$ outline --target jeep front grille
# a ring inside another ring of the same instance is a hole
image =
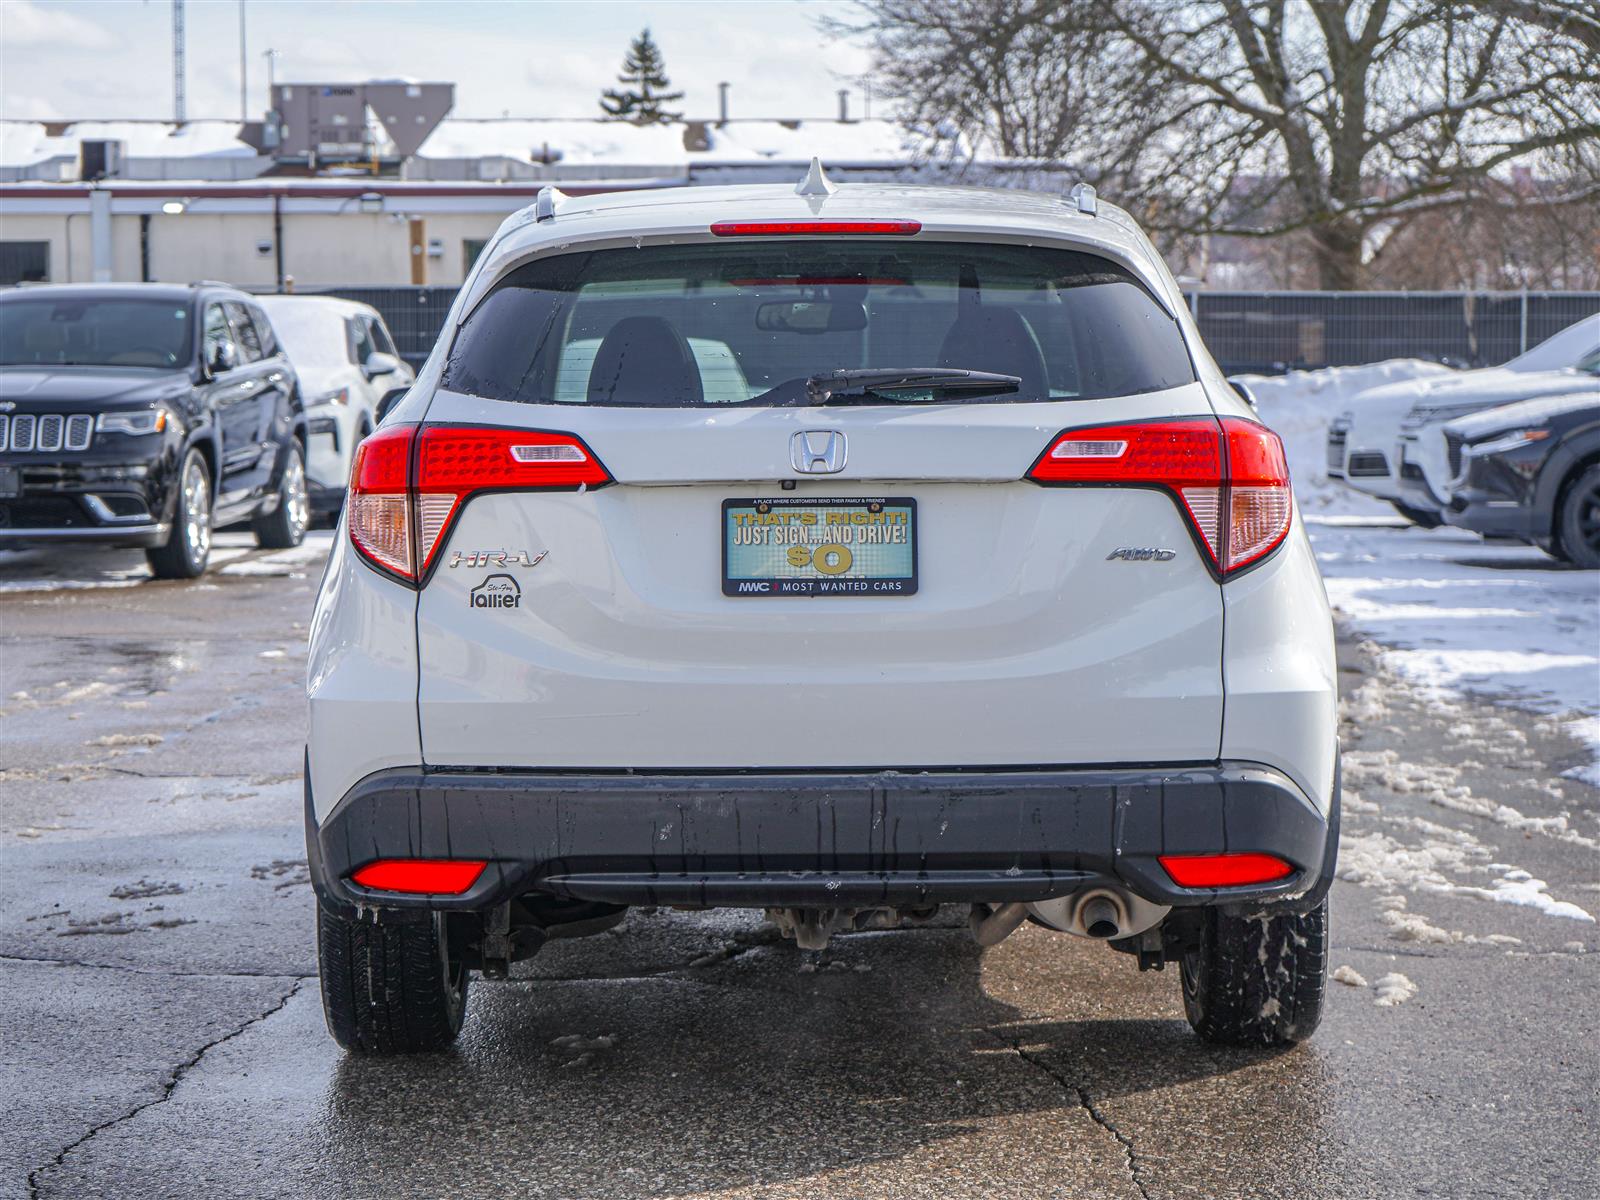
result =
[[[58,414],[17,414],[12,416],[0,415],[0,452],[8,451],[16,453],[74,451],[87,450],[91,443],[95,419],[89,414],[62,415]]]

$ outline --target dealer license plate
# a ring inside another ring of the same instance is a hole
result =
[[[917,592],[916,501],[911,498],[841,498],[783,497],[723,500],[723,594],[730,596],[906,596]]]

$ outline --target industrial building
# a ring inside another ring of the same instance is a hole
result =
[[[845,179],[949,178],[971,168],[957,140],[923,137],[892,121],[851,119],[841,95],[838,119],[797,121],[727,119],[640,125],[614,121],[450,118],[453,85],[387,81],[361,84],[277,84],[263,121],[0,121],[0,285],[34,281],[188,281],[206,276],[257,289],[330,286],[459,285],[481,247],[507,214],[526,205],[548,183],[576,196],[598,191],[797,178],[813,155],[821,155],[833,177]]]

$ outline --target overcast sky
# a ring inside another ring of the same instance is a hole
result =
[[[689,116],[715,116],[719,80],[732,84],[732,116],[827,117],[837,113],[836,91],[867,71],[867,55],[855,46],[833,42],[816,29],[818,15],[849,10],[832,0],[705,0],[641,3],[598,0],[246,0],[250,115],[258,118],[266,104],[266,48],[278,50],[278,82],[333,82],[398,76],[456,83],[455,116],[597,116],[599,91],[613,82],[630,39],[647,24],[661,47],[674,87],[687,93],[680,106]],[[0,118],[61,119],[76,117],[172,117],[171,0],[0,0]],[[238,0],[189,0],[186,6],[188,116],[238,118],[240,114]],[[860,116],[860,89],[853,92],[853,111]]]

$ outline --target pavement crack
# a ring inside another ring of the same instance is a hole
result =
[[[232,1030],[204,1044],[192,1055],[176,1066],[161,1086],[160,1094],[136,1105],[123,1114],[97,1124],[57,1152],[49,1162],[30,1171],[27,1179],[29,1200],[38,1200],[43,1194],[41,1188],[43,1175],[63,1166],[67,1158],[102,1132],[132,1119],[147,1109],[167,1102],[186,1075],[201,1062],[208,1052],[242,1034],[254,1025],[282,1011],[299,990],[304,980],[297,978],[278,1000],[263,1011],[249,1018]]]
[[[162,968],[148,968],[122,964],[95,962],[48,956],[40,956],[0,953],[0,963],[13,963],[112,971],[131,974],[179,978],[234,979],[260,978],[265,979],[292,979],[298,981],[316,978],[315,973],[259,971],[187,971]]]
[[[1010,1048],[1021,1059],[1045,1074],[1074,1096],[1080,1106],[1094,1123],[1111,1135],[1122,1148],[1130,1181],[1144,1200],[1150,1200],[1150,1193],[1143,1177],[1143,1169],[1138,1150],[1132,1138],[1122,1132],[1097,1104],[1087,1088],[1071,1080],[1047,1062],[1024,1049],[1020,1042],[990,1031],[1002,1045]]]

